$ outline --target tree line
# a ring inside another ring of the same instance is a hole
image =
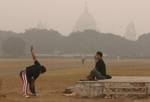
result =
[[[9,31],[0,31],[0,56],[3,57],[21,57],[28,56],[29,54],[29,49],[31,45],[35,46],[36,49],[38,54],[57,55],[62,55],[66,54],[75,55],[79,54],[82,55],[87,55],[95,53],[98,50],[104,52],[105,56],[112,57],[120,56],[125,57],[150,57],[150,49],[149,45],[150,41],[150,33],[145,34],[141,35],[137,41],[131,41],[126,39],[126,38],[109,33],[103,33],[92,30],[86,30],[82,32],[73,32],[68,35],[70,36],[64,36],[56,30],[38,29],[32,28],[34,29],[29,29],[27,30],[23,33],[17,33]]]

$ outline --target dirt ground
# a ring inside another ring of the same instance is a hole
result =
[[[150,102],[150,97],[145,99],[109,99],[93,98],[87,99],[89,98],[68,97],[63,96],[62,92],[63,92],[65,88],[71,85],[72,85],[78,80],[87,76],[90,71],[94,66],[94,61],[91,59],[86,60],[85,66],[81,64],[81,59],[61,59],[63,58],[58,59],[54,58],[48,59],[49,58],[45,59],[39,59],[41,63],[45,65],[47,68],[47,72],[39,77],[37,81],[36,82],[36,89],[38,93],[37,97],[24,98],[21,94],[21,88],[19,76],[19,72],[27,66],[33,63],[31,59],[0,59],[0,102]],[[129,60],[124,59],[119,61],[110,59],[105,59],[107,66],[108,73],[113,76],[138,76],[136,75],[143,76],[150,76],[150,59],[127,59]]]

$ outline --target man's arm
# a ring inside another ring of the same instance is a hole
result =
[[[35,54],[33,46],[31,46],[31,54],[34,61],[38,60],[37,59],[36,55]]]

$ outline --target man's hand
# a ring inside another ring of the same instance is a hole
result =
[[[34,49],[33,44],[31,47],[31,53]]]
[[[34,50],[34,48],[35,47],[31,46],[31,54],[34,61],[37,60]]]

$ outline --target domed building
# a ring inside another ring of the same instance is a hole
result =
[[[136,31],[134,22],[131,22],[127,25],[126,30],[126,31],[124,35],[126,39],[134,41],[137,40],[137,32]]]
[[[98,31],[96,22],[94,18],[89,12],[88,7],[86,2],[85,5],[84,11],[81,15],[77,21],[74,30],[73,28],[73,32],[79,31],[90,30],[94,30]]]

